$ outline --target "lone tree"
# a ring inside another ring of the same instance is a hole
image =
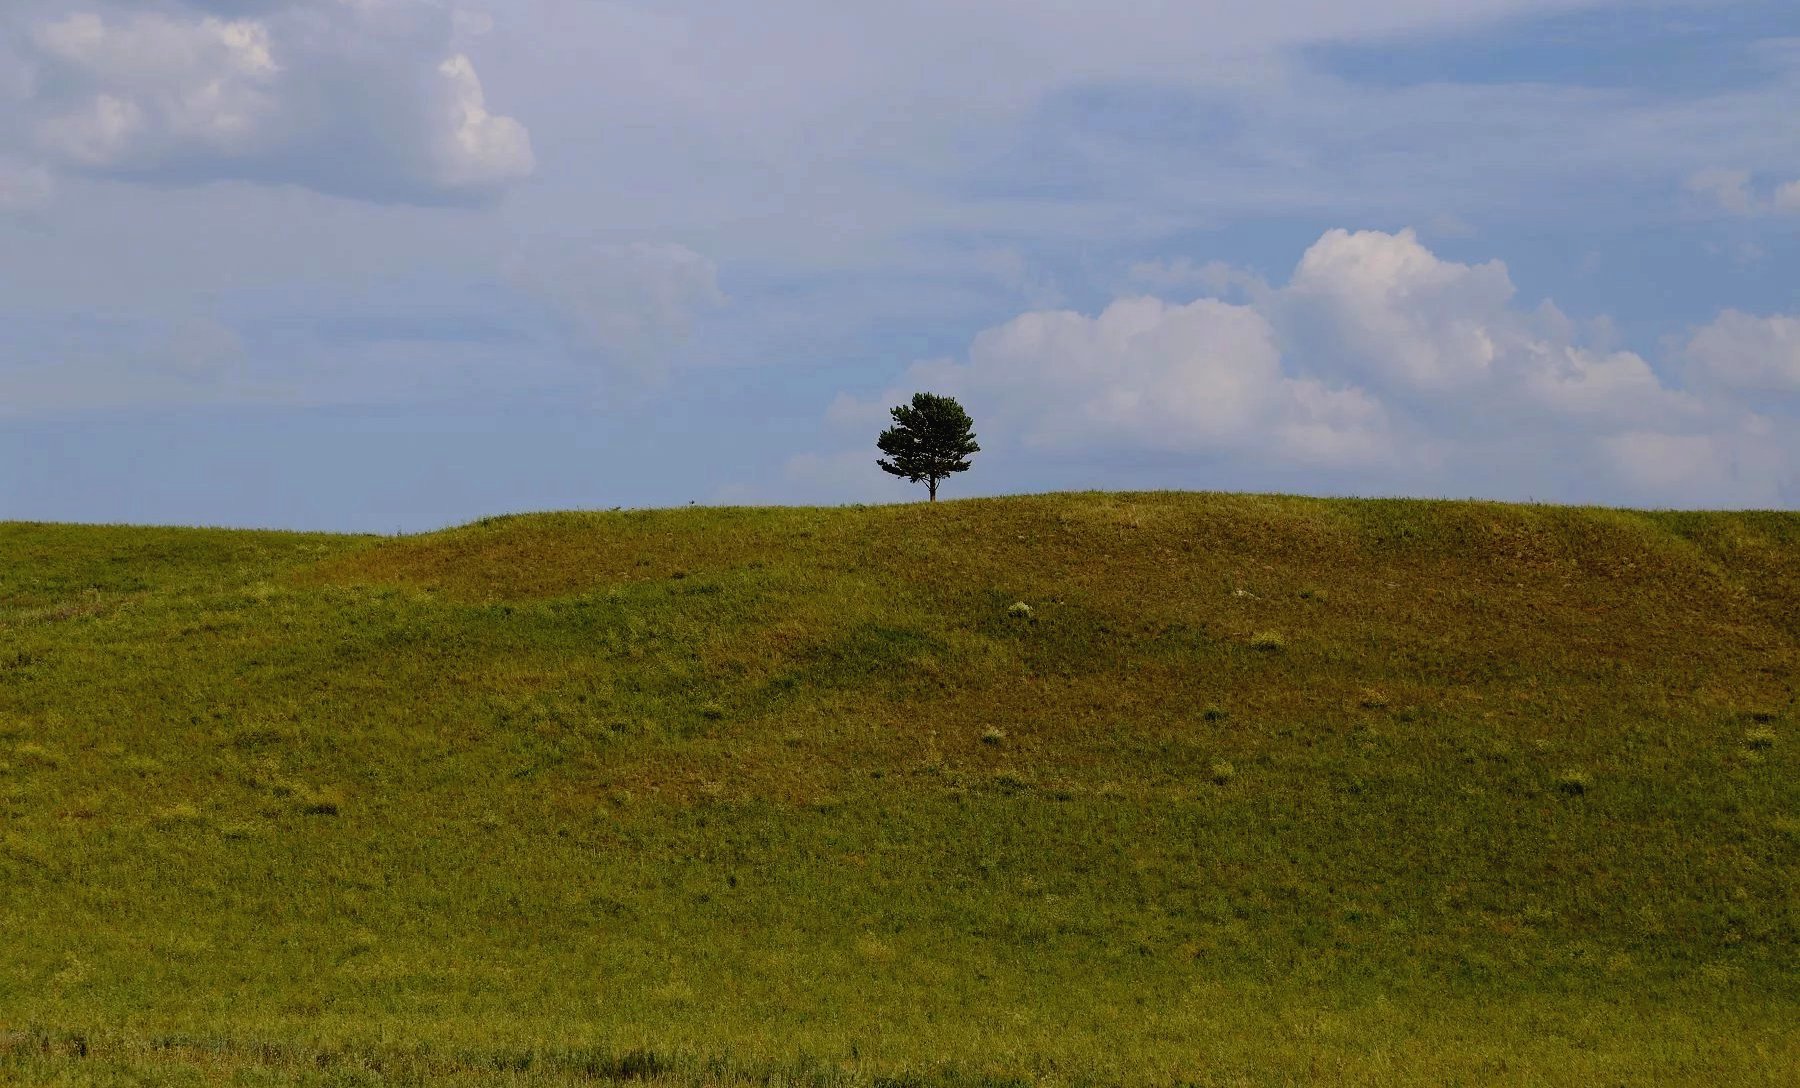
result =
[[[877,443],[880,451],[888,456],[876,462],[886,473],[927,484],[931,501],[935,501],[939,482],[954,473],[965,471],[970,467],[969,457],[980,450],[972,430],[972,420],[955,398],[925,393],[916,393],[910,406],[902,405],[891,409],[895,425],[881,432]]]

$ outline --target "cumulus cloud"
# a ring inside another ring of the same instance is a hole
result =
[[[1600,352],[1564,343],[1533,341],[1524,346],[1528,361],[1519,371],[1522,392],[1537,402],[1565,414],[1630,418],[1651,418],[1693,410],[1699,407],[1683,394],[1666,388],[1647,360],[1632,351]]]
[[[929,388],[966,397],[998,442],[1099,455],[1112,450],[1163,451],[1203,458],[1253,459],[1256,465],[1313,465],[1365,482],[1414,478],[1422,470],[1445,481],[1488,469],[1495,458],[1543,466],[1537,471],[1603,478],[1648,501],[1767,502],[1788,486],[1793,440],[1731,400],[1672,387],[1642,355],[1615,347],[1605,322],[1583,328],[1549,303],[1523,309],[1507,268],[1499,262],[1471,265],[1441,259],[1410,232],[1332,230],[1307,249],[1284,287],[1255,289],[1243,305],[1205,296],[1182,304],[1142,296],[1119,299],[1094,316],[1067,311],[1028,312],[975,336],[964,359],[920,363],[875,402],[839,396],[827,420],[862,427],[909,388]],[[1696,335],[1688,353],[1729,385],[1800,384],[1800,324],[1729,315]],[[1569,479],[1552,476],[1536,494],[1569,493]]]
[[[1496,335],[1515,291],[1505,266],[1497,261],[1474,267],[1438,259],[1408,230],[1396,235],[1375,231],[1355,232],[1333,229],[1307,250],[1285,293],[1296,311],[1318,321],[1348,349],[1348,356],[1373,375],[1426,390],[1462,386],[1488,377],[1502,349]]]
[[[1800,212],[1800,180],[1766,186],[1758,185],[1749,170],[1709,169],[1695,174],[1688,179],[1687,188],[1728,214],[1745,217],[1782,213]]]
[[[651,372],[663,361],[669,351],[687,339],[698,316],[725,303],[714,261],[678,243],[635,242],[626,244],[564,239],[544,239],[521,247],[505,261],[504,273],[509,283],[545,304],[573,350],[629,371]]]
[[[0,129],[16,156],[34,155],[40,168],[183,183],[228,179],[294,184],[340,195],[422,203],[477,201],[491,197],[536,168],[529,135],[521,122],[491,110],[473,62],[455,44],[468,35],[467,24],[437,0],[294,0],[284,3],[179,3],[148,9],[111,3],[77,10],[51,0],[29,0],[0,17],[0,35],[18,67],[9,84],[17,120],[11,130]]]
[[[1124,442],[1181,452],[1263,449],[1271,456],[1300,461],[1379,458],[1387,453],[1386,417],[1379,403],[1355,388],[1335,388],[1284,374],[1276,332],[1265,316],[1253,308],[1205,298],[1181,306],[1141,297],[1119,300],[1094,317],[1068,311],[1030,312],[975,337],[966,363],[941,366],[933,377],[980,398],[1011,423],[1028,445],[1065,449]]]
[[[130,155],[135,141],[157,132],[174,145],[185,141],[226,151],[251,137],[276,104],[269,92],[279,70],[273,58],[268,28],[259,22],[206,17],[191,23],[156,14],[139,14],[110,22],[99,14],[84,12],[36,26],[31,38],[45,67],[82,88],[67,97],[91,97],[66,116],[50,115],[38,125],[46,144],[87,165],[108,165]]]
[[[1778,316],[1762,317],[1728,309],[1711,323],[1694,331],[1684,350],[1690,365],[1700,378],[1734,389],[1765,392],[1800,393],[1800,317]]]
[[[437,70],[446,82],[446,99],[453,122],[435,149],[439,177],[448,187],[462,191],[479,191],[494,188],[529,174],[534,167],[534,157],[527,129],[513,118],[493,115],[488,111],[483,87],[470,59],[459,53],[444,61]]]
[[[1745,170],[1708,169],[1692,175],[1687,182],[1688,190],[1709,200],[1722,210],[1735,215],[1753,215],[1760,203],[1751,190],[1751,175]]]
[[[1409,230],[1397,232],[1332,230],[1307,249],[1287,287],[1268,300],[1288,334],[1289,350],[1302,362],[1331,371],[1346,369],[1391,395],[1416,402],[1464,398],[1480,392],[1490,410],[1511,409],[1514,415],[1545,411],[1576,416],[1656,417],[1693,411],[1696,406],[1681,393],[1668,389],[1643,357],[1582,342],[1579,328],[1551,303],[1527,311],[1515,305],[1516,290],[1506,266],[1497,260],[1474,266],[1439,258]]]

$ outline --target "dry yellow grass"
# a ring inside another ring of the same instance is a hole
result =
[[[1228,495],[1090,494],[835,510],[732,509],[517,516],[405,539],[0,524],[0,1079],[53,1083],[648,1083],[1781,1084],[1799,1064],[1796,675],[1800,675],[1800,515],[1696,514]]]

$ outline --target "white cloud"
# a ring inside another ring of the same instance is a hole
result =
[[[1754,391],[1800,393],[1800,317],[1780,316],[1763,317],[1727,309],[1716,320],[1692,333],[1685,350],[1690,365],[1700,377],[1730,388]]]
[[[917,256],[918,239],[959,233],[950,259],[962,260],[969,235],[997,245],[1083,240],[1102,256],[1134,241],[1142,253],[1245,216],[1292,215],[1312,224],[1336,216],[1387,222],[1451,212],[1493,226],[1525,207],[1550,220],[1580,216],[1591,191],[1642,193],[1734,155],[1793,100],[1785,86],[1695,100],[1601,87],[1487,81],[1406,86],[1326,75],[1296,45],[1468,29],[1479,22],[1588,3],[1279,0],[1267,5],[932,0],[890,7],[791,0],[523,1],[502,16],[480,55],[543,141],[559,146],[558,171],[532,190],[544,222],[580,214],[658,237],[708,231],[709,246],[760,247],[790,268],[887,266]],[[582,110],[567,109],[571,87],[582,88]]]
[[[1286,291],[1289,301],[1322,318],[1332,337],[1344,344],[1363,369],[1379,377],[1424,390],[1465,386],[1488,376],[1503,347],[1496,341],[1515,290],[1504,265],[1498,262],[1472,266],[1439,260],[1408,229],[1397,234],[1332,230],[1306,251]]]
[[[484,92],[475,68],[467,56],[459,54],[444,61],[438,71],[447,84],[451,122],[440,148],[439,175],[450,188],[479,190],[499,186],[530,175],[535,168],[535,159],[528,132],[520,123],[509,117],[492,115],[487,109]]]
[[[1031,312],[978,336],[969,350],[968,384],[995,393],[1007,411],[1016,411],[1024,397],[1031,417],[1028,442],[1060,447],[1124,433],[1179,447],[1204,447],[1239,443],[1271,411],[1280,379],[1280,361],[1272,329],[1256,311],[1211,300],[1175,307],[1150,297],[1117,301],[1093,319],[1070,311]]]
[[[153,13],[108,19],[90,11],[35,26],[31,38],[40,61],[64,88],[39,93],[43,109],[36,125],[38,144],[54,156],[82,167],[105,169],[155,166],[161,156],[191,146],[226,155],[247,153],[278,104],[272,92],[280,72],[272,56],[268,28],[255,20],[183,20]]]
[[[717,266],[708,258],[680,244],[641,242],[623,244],[547,238],[523,247],[509,257],[503,270],[509,282],[541,300],[562,327],[572,347],[625,370],[652,371],[661,364],[670,350],[688,337],[697,317],[727,301],[718,284]]]
[[[1760,201],[1751,189],[1751,175],[1747,170],[1707,169],[1692,175],[1687,182],[1687,190],[1708,198],[1722,210],[1735,215],[1751,215],[1759,209]]]
[[[965,362],[942,361],[914,366],[907,383],[965,396],[1012,441],[1049,452],[1121,447],[1190,454],[1244,452],[1285,464],[1373,464],[1394,456],[1384,407],[1365,391],[1285,374],[1275,330],[1258,310],[1209,298],[1179,305],[1141,296],[1118,300],[1094,317],[1066,310],[1027,313],[976,336]],[[879,417],[880,406],[839,397],[828,416],[840,426]],[[883,405],[905,395],[895,388],[879,400]]]
[[[1688,189],[1705,197],[1729,214],[1746,217],[1780,213],[1800,212],[1800,180],[1777,184],[1766,190],[1756,184],[1751,173],[1743,170],[1709,169],[1693,175],[1688,181]]]
[[[1457,400],[1480,394],[1490,411],[1511,412],[1511,418],[1542,410],[1589,417],[1652,418],[1691,412],[1697,407],[1688,397],[1666,388],[1647,361],[1635,354],[1580,343],[1581,329],[1550,303],[1528,312],[1513,305],[1516,290],[1505,265],[1497,260],[1474,266],[1440,259],[1409,230],[1396,232],[1332,230],[1307,250],[1287,287],[1269,300],[1286,333],[1288,349],[1299,363],[1330,373],[1347,370],[1377,388],[1414,401]]]
[[[491,112],[473,62],[455,44],[470,37],[469,24],[439,0],[306,0],[261,4],[176,4],[146,11],[109,3],[72,12],[51,0],[31,0],[0,17],[0,39],[9,36],[26,77],[11,80],[22,128],[10,138],[49,166],[97,174],[185,182],[232,179],[295,184],[342,195],[428,203],[485,199],[532,173],[536,165],[528,132],[516,119]]]
[[[919,363],[874,403],[840,395],[827,414],[836,426],[868,429],[882,406],[919,387],[965,397],[998,448],[1026,447],[1103,457],[1114,451],[1155,451],[1274,467],[1311,464],[1337,480],[1455,479],[1493,471],[1496,457],[1521,471],[1553,473],[1535,493],[1582,494],[1570,480],[1607,479],[1650,501],[1767,502],[1789,484],[1782,454],[1795,444],[1767,425],[1745,431],[1747,417],[1735,402],[1669,387],[1645,357],[1614,346],[1610,322],[1577,323],[1550,304],[1521,310],[1508,269],[1499,262],[1472,265],[1442,260],[1412,234],[1332,230],[1307,249],[1286,286],[1260,289],[1242,306],[1207,297],[1181,305],[1144,297],[1120,298],[1093,317],[1067,311],[1028,312],[974,337],[965,359]],[[1767,344],[1787,338],[1793,379],[1800,387],[1800,325],[1744,324],[1727,314],[1733,358],[1768,359]],[[1720,354],[1715,335],[1696,337],[1698,356]]]
[[[1668,411],[1681,411],[1696,407],[1682,395],[1668,390],[1645,359],[1630,351],[1600,352],[1568,344],[1537,341],[1525,346],[1530,362],[1521,370],[1524,390],[1540,403],[1568,414],[1621,416],[1631,418],[1653,417]]]

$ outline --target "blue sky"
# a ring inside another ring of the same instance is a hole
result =
[[[511,510],[708,503],[893,501],[915,497],[872,465],[885,409],[917,388],[957,394],[974,414],[985,450],[949,496],[1083,487],[1268,489],[1685,506],[1800,507],[1800,10],[1791,3],[1415,0],[1040,4],[1018,0],[926,0],[880,5],[809,0],[471,0],[13,0],[0,20],[0,517],[414,531]]]

